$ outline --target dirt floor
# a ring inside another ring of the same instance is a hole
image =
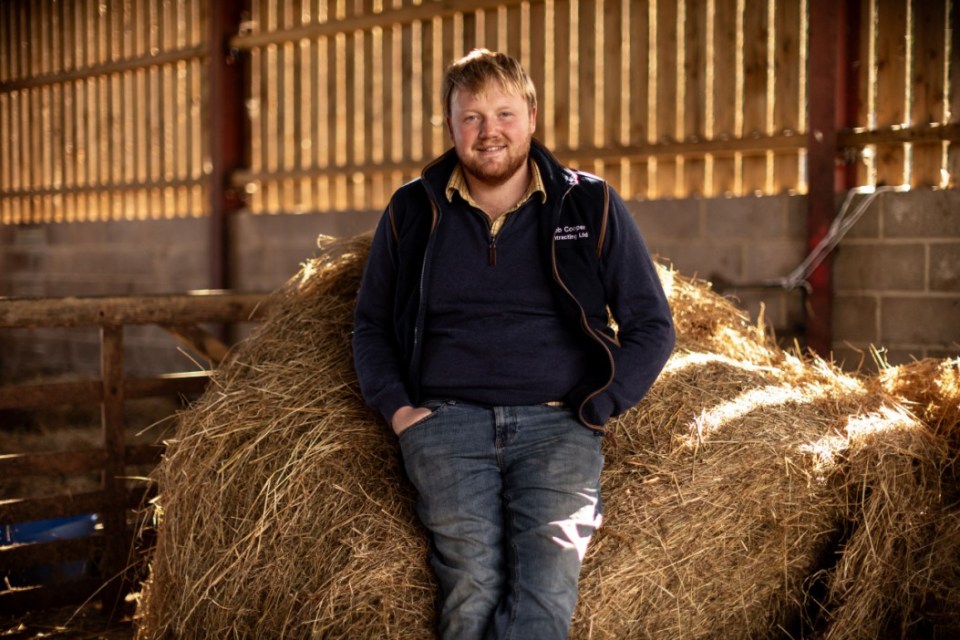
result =
[[[135,629],[132,619],[133,605],[129,605],[130,612],[125,612],[112,619],[103,614],[98,603],[92,603],[79,608],[75,606],[32,613],[12,619],[0,617],[0,639],[5,640],[47,639],[60,640],[130,640],[134,637]]]

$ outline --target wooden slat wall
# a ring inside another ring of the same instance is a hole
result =
[[[861,97],[868,107],[859,126],[871,129],[903,128],[960,123],[960,111],[958,107],[957,0],[868,0],[864,5],[863,31],[869,63],[866,73],[869,77]],[[956,187],[958,177],[957,154],[960,143],[953,141],[895,142],[869,145],[863,159],[867,171],[861,181],[867,184],[908,184],[913,187]]]
[[[771,45],[773,49],[770,53],[772,60],[772,86],[769,95],[773,101],[767,124],[767,132],[786,131],[805,131],[805,95],[801,91],[805,82],[806,64],[805,33],[806,0],[779,0],[770,5],[774,12]],[[801,160],[796,153],[770,153],[768,157],[768,167],[771,184],[767,183],[765,190],[795,191],[805,191],[806,187],[801,178]]]
[[[106,2],[99,0],[41,0],[0,3],[0,140],[0,222],[5,224],[194,216],[203,214],[204,138],[201,48],[206,10],[204,0],[133,0]]]
[[[874,8],[870,19],[877,21],[871,44],[875,51],[875,68],[884,72],[876,74],[874,84],[876,96],[872,117],[876,128],[899,126],[906,122],[905,106],[906,102],[906,68],[907,5],[905,1],[872,0]],[[905,172],[905,157],[903,145],[877,145],[875,163],[876,179],[879,184],[902,184]]]
[[[742,101],[741,78],[737,41],[741,31],[740,18],[742,12],[737,2],[725,0],[713,0],[713,28],[707,32],[713,39],[712,68],[708,66],[712,81],[707,88],[708,137],[716,139],[731,139],[741,136],[737,123]],[[708,164],[712,161],[713,168],[708,186],[711,194],[734,194],[739,190],[738,171],[738,158],[734,156],[714,157],[707,156]]]
[[[520,58],[533,76],[539,92],[538,134],[564,161],[607,177],[628,199],[805,192],[804,144],[806,100],[806,79],[808,0],[462,0],[248,0],[249,20],[231,44],[249,59],[249,167],[233,177],[254,213],[381,208],[392,191],[448,146],[439,97],[442,73],[450,61],[477,46],[504,50]],[[204,214],[206,163],[203,39],[208,0],[29,1],[0,2],[0,137],[0,218],[3,223],[163,217]],[[873,130],[958,123],[956,0],[860,0],[860,73],[852,90],[859,93],[858,129]],[[959,145],[954,131],[943,140],[853,142],[859,184],[954,185]]]
[[[913,46],[910,66],[909,124],[922,126],[944,121],[946,88],[945,45],[948,34],[946,30],[946,4],[924,0],[910,0],[910,8]],[[943,165],[945,148],[943,143],[935,142],[913,143],[909,150],[911,160],[909,174],[903,177],[914,187],[925,187],[938,186],[941,181],[940,169]]]

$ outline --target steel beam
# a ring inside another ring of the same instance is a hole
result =
[[[849,186],[851,170],[838,160],[838,130],[851,126],[857,111],[856,58],[859,54],[859,0],[810,0],[808,75],[808,149],[807,240],[808,250],[812,251],[827,235],[836,211],[836,194]],[[806,339],[808,347],[824,357],[830,354],[832,343],[832,260],[829,254],[807,279],[810,287],[806,302]]]
[[[244,0],[214,0],[210,5],[207,39],[209,48],[207,58],[208,95],[206,116],[209,135],[209,154],[211,166],[209,190],[210,238],[210,268],[209,287],[215,289],[229,289],[231,285],[231,263],[229,229],[229,216],[243,205],[231,183],[231,175],[245,165],[246,131],[244,116],[244,76],[241,52],[231,48],[229,42],[240,30]]]

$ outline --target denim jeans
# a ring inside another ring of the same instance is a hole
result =
[[[399,435],[406,472],[418,492],[417,514],[431,535],[431,560],[439,585],[439,631],[442,639],[471,640],[538,640],[566,638],[576,603],[578,575],[587,544],[600,522],[599,476],[603,463],[600,434],[581,425],[569,410],[550,406],[486,407],[452,401],[429,404],[434,412]]]

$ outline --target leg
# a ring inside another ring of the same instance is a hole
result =
[[[446,639],[481,639],[504,590],[503,530],[502,526],[501,477],[493,437],[493,424],[489,410],[459,403],[447,403],[436,409],[433,415],[401,434],[400,443],[407,473],[418,492],[417,512],[421,521],[430,532],[432,545],[431,562],[439,582],[440,636]]]
[[[582,426],[565,410],[548,407],[524,407],[502,410],[516,419],[515,433],[503,443],[505,522],[509,553],[509,586],[488,636],[499,639],[566,639],[577,598],[577,586],[582,560],[591,537],[600,523],[599,477],[603,462],[599,435]]]

